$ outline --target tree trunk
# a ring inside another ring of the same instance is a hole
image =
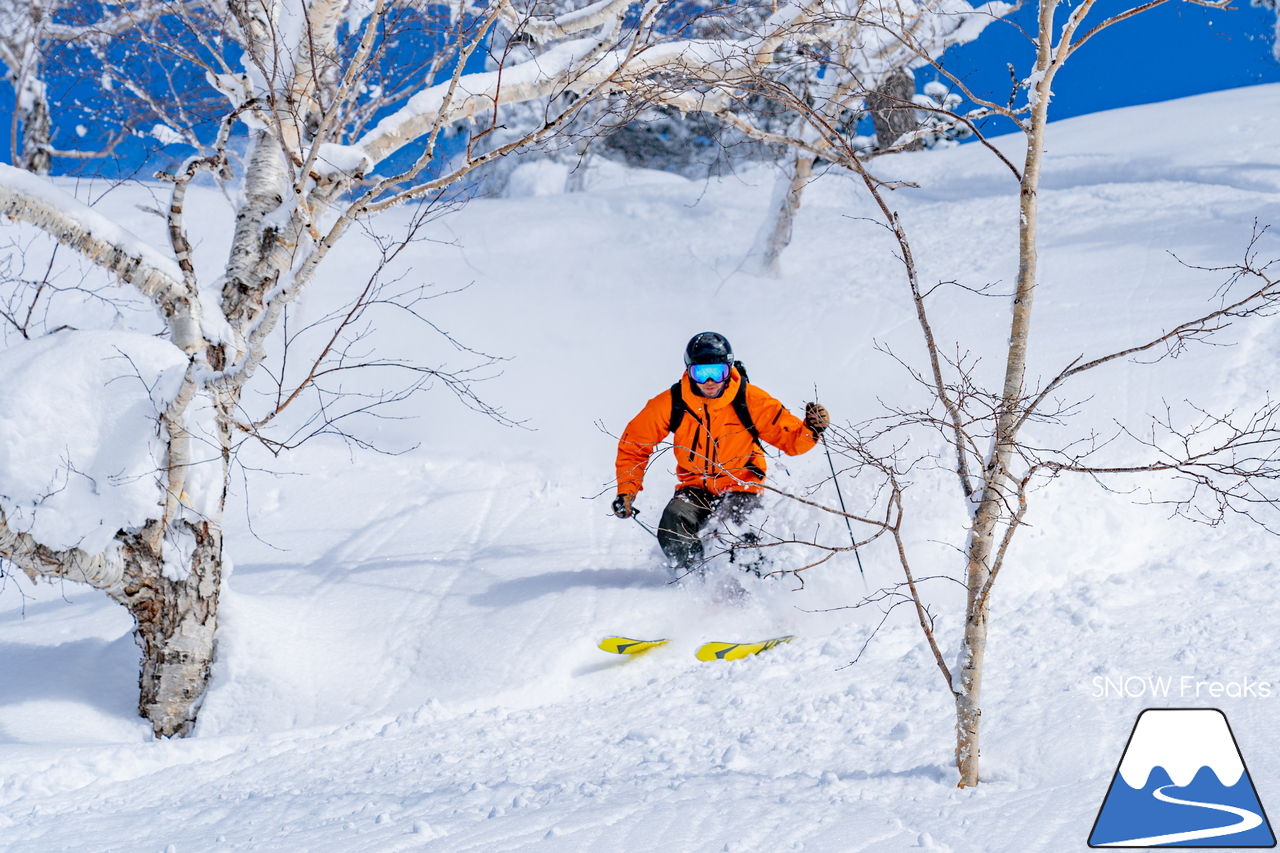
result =
[[[998,453],[983,475],[988,485],[983,492],[974,521],[967,552],[968,560],[966,585],[968,590],[964,636],[960,654],[959,679],[954,686],[957,718],[956,764],[960,775],[959,787],[973,786],[979,782],[981,694],[989,611],[987,599],[980,597],[990,573],[990,558],[992,539],[1002,504],[1000,478],[992,469],[997,463]]]
[[[260,261],[268,253],[262,224],[265,217],[280,207],[288,190],[288,180],[282,150],[277,139],[268,130],[254,132],[253,147],[245,177],[245,199],[236,214],[236,223],[229,257],[226,267],[222,304],[223,314],[235,329],[250,324],[256,306],[260,306],[260,295],[265,283],[255,280],[253,273]]]
[[[186,548],[161,548],[171,553],[155,553],[148,541],[151,526],[122,540],[121,549],[125,564],[125,587],[122,602],[135,618],[134,636],[143,654],[141,663],[139,713],[150,721],[157,738],[189,735],[207,686],[215,649],[214,640],[222,575],[222,530],[212,522],[177,521],[170,529],[180,539],[187,539]],[[189,550],[190,556],[180,560],[171,552]]]
[[[44,81],[38,79],[26,80],[26,109],[19,109],[19,119],[22,125],[21,148],[16,166],[32,173],[44,175],[49,173],[51,165],[51,157],[49,153],[51,144],[51,122]]]
[[[792,157],[790,175],[779,176],[771,202],[770,215],[757,239],[757,250],[760,255],[760,271],[772,277],[780,275],[780,257],[791,241],[795,215],[800,205],[803,192],[811,176],[815,157],[803,152],[795,152]]]
[[[7,40],[8,47],[6,53],[19,60],[17,66],[9,65],[9,81],[14,88],[15,108],[11,130],[11,156],[13,165],[26,171],[43,175],[48,174],[50,163],[51,124],[46,84],[42,78],[42,62],[44,57],[40,43],[47,19],[53,8],[42,3],[32,3],[25,10],[31,15],[28,23],[11,20],[9,24],[18,24],[18,30],[9,35],[23,34],[19,40]],[[10,7],[10,16],[20,14],[21,5]],[[16,131],[21,124],[21,135]]]
[[[1020,191],[1019,266],[1014,298],[1003,388],[991,455],[983,469],[984,487],[976,509],[967,550],[968,563],[967,576],[968,595],[964,639],[960,655],[960,680],[956,687],[957,725],[957,766],[960,773],[960,788],[975,785],[979,782],[981,691],[989,612],[988,583],[995,532],[1006,507],[1005,489],[1017,439],[1017,425],[1022,413],[1022,400],[1038,260],[1036,232],[1038,209],[1038,193],[1051,82],[1057,69],[1048,35],[1052,33],[1055,2],[1043,2],[1040,8],[1040,45],[1036,68],[1039,78],[1034,85],[1031,114],[1027,131],[1027,150]]]
[[[151,521],[141,530],[120,538],[120,553],[123,563],[123,593],[115,596],[135,618],[134,637],[142,652],[139,680],[139,714],[149,720],[157,737],[189,736],[209,682],[214,655],[219,601],[223,577],[223,534],[221,526],[230,458],[231,434],[225,416],[217,423],[220,459],[196,460],[206,465],[220,462],[223,476],[210,518],[202,518],[180,502],[166,507],[163,520]],[[184,423],[180,432],[170,426],[169,465],[182,467],[181,476],[169,478],[169,490],[184,488],[186,470],[193,464],[190,454],[175,447],[190,441]],[[223,413],[235,407],[235,394],[215,395],[216,407]],[[186,493],[180,491],[178,497],[185,501]]]
[[[889,148],[904,134],[913,132],[920,127],[911,101],[916,93],[916,84],[912,72],[907,68],[893,70],[882,82],[878,88],[867,96],[865,103],[871,113],[877,139],[877,148]],[[903,151],[918,151],[924,148],[923,141],[917,139],[903,146]]]

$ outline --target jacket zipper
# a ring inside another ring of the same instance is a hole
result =
[[[688,452],[688,462],[692,465],[695,461],[697,454],[697,449],[701,439],[701,433],[702,421],[699,419],[694,411],[686,408],[686,409],[693,418],[695,422],[695,433]]]

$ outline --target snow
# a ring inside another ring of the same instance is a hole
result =
[[[955,13],[958,22],[956,27],[948,36],[948,44],[964,44],[976,39],[991,21],[1004,18],[1018,8],[1016,4],[1011,4],[992,0],[974,8],[972,12],[962,11]]]
[[[166,452],[157,427],[159,416],[178,391],[188,361],[182,352],[166,341],[130,332],[66,331],[0,351],[0,504],[12,529],[30,533],[39,542],[57,550],[78,547],[92,554],[106,549],[119,529],[140,527],[149,519],[161,516],[163,488],[159,481]]]
[[[184,137],[180,133],[166,125],[162,124],[155,124],[149,134],[156,139],[163,145],[175,144],[184,142]]]
[[[315,164],[315,171],[320,174],[332,174],[342,172],[357,174],[362,174],[371,170],[373,164],[367,155],[357,147],[324,142],[317,153]]]
[[[995,590],[984,695],[983,785],[955,789],[953,703],[909,613],[900,608],[872,640],[878,610],[833,610],[858,602],[865,587],[848,555],[807,573],[807,583],[746,580],[751,597],[737,607],[711,582],[669,585],[647,533],[608,515],[614,437],[647,399],[675,381],[687,337],[709,328],[726,333],[756,382],[795,411],[816,394],[840,424],[913,400],[910,381],[877,344],[914,363],[922,356],[895,248],[856,182],[825,176],[808,187],[779,281],[741,272],[774,182],[765,168],[702,183],[593,168],[586,192],[478,201],[441,220],[399,260],[407,281],[471,288],[431,303],[431,319],[477,350],[514,357],[477,390],[527,426],[503,428],[434,391],[366,433],[400,457],[313,443],[278,461],[245,449],[226,526],[230,556],[213,681],[193,739],[153,742],[135,712],[137,656],[125,611],[89,589],[0,580],[0,844],[6,852],[217,851],[688,851],[1056,851],[1082,849],[1139,711],[1146,707],[1220,707],[1227,715],[1264,807],[1280,793],[1274,618],[1280,599],[1274,538],[1236,519],[1210,530],[1085,482],[1058,480],[1034,494],[1028,524]],[[1265,86],[1082,117],[1050,126],[1040,225],[1043,240],[1030,377],[1052,376],[1065,362],[1130,343],[1205,305],[1221,280],[1175,261],[1212,267],[1239,260],[1255,222],[1280,222],[1280,86]],[[922,189],[895,191],[925,282],[953,279],[1005,293],[1016,269],[1017,184],[987,151],[971,145],[877,160],[878,177],[920,181]],[[1174,363],[1121,364],[1074,390],[1091,401],[1077,431],[1191,400],[1209,407],[1251,406],[1275,387],[1280,351],[1274,320],[1232,327],[1231,347],[1194,348]],[[965,514],[947,471],[915,471],[906,536],[920,576],[959,573]],[[979,377],[998,382],[1008,301],[941,289],[932,304],[935,333],[980,355]],[[1270,681],[1270,696],[1097,695],[1094,678]],[[305,309],[323,317],[377,262],[374,244],[352,239],[335,248]],[[218,196],[193,186],[187,210],[198,268],[226,261],[225,219],[198,221]],[[704,640],[764,639],[787,632],[799,638],[754,659],[702,664],[692,654]],[[798,490],[820,480],[828,463],[819,451],[770,464],[777,485]],[[777,499],[769,507],[776,528],[841,538],[845,530]],[[612,632],[673,640],[636,660],[606,655],[593,644]],[[929,581],[949,661],[957,649],[956,593]],[[890,542],[874,542],[861,552],[871,588],[897,581]],[[660,459],[638,503],[643,521],[655,519],[675,478]],[[388,323],[386,355],[436,353],[437,342]],[[1216,130],[1211,154],[1166,132],[1190,112]],[[120,222],[135,214],[129,194],[99,203]],[[870,482],[846,476],[845,500],[866,501]],[[1263,257],[1280,256],[1280,239],[1260,241]],[[995,140],[1016,161],[1018,137]]]
[[[1028,103],[1030,107],[1034,109],[1039,102],[1041,94],[1040,91],[1040,86],[1047,73],[1047,69],[1037,68],[1019,85],[1026,90]],[[1052,92],[1047,93],[1051,98]]]
[[[510,198],[556,195],[564,192],[565,183],[569,173],[568,165],[549,160],[539,160],[522,164],[513,169],[508,179],[506,195]]]

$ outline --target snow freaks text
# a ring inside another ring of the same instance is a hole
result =
[[[1128,676],[1095,676],[1092,680],[1092,698],[1106,698],[1171,697],[1184,699],[1233,698],[1268,698],[1272,696],[1272,684],[1247,677],[1226,681],[1206,680],[1191,675],[1161,677],[1132,675]]]

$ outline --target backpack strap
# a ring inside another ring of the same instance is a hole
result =
[[[669,419],[669,432],[674,434],[680,425],[687,409],[683,400],[682,387],[683,378],[671,387],[671,413]]]
[[[760,447],[759,432],[755,425],[747,404],[746,396],[748,383],[745,378],[740,382],[740,386],[732,402],[732,406],[740,421],[751,435],[754,443]]]

